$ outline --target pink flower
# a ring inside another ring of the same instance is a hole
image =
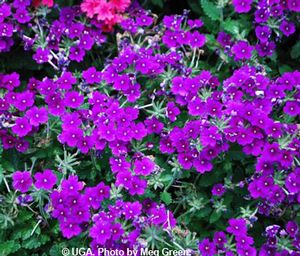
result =
[[[38,7],[42,5],[50,7],[53,7],[54,3],[54,1],[52,0],[33,0],[32,3],[32,4],[34,7]]]

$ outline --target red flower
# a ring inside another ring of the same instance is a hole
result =
[[[50,7],[53,7],[54,3],[54,1],[52,0],[33,0],[32,6],[33,5],[34,7],[38,7],[42,5]]]

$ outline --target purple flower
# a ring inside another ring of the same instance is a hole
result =
[[[91,36],[87,34],[83,34],[80,38],[79,45],[77,45],[85,50],[91,50],[94,44],[94,40]]]
[[[145,124],[149,134],[154,133],[159,134],[162,130],[164,126],[163,123],[160,122],[157,118],[153,117],[153,118],[145,120]]]
[[[200,251],[202,256],[213,256],[215,255],[217,251],[216,252],[216,248],[213,242],[210,242],[209,239],[205,239],[201,241],[198,246],[199,250]]]
[[[265,26],[258,26],[255,28],[255,32],[258,39],[262,42],[267,42],[272,32],[273,31],[269,28],[271,27]]]
[[[252,51],[254,50],[254,47],[248,44],[248,42],[244,41],[239,41],[232,47],[232,51],[235,57],[235,60],[245,60],[250,59],[252,55]]]
[[[82,190],[84,186],[84,183],[79,181],[78,182],[78,177],[74,175],[70,175],[68,179],[64,179],[61,184],[62,189],[65,191],[72,192],[76,192]]]
[[[133,177],[131,173],[132,172],[126,171],[122,171],[124,172],[119,172],[117,175],[115,184],[117,185],[115,186],[121,186],[121,185],[125,187],[127,189],[129,189],[131,185],[132,177]]]
[[[300,115],[300,103],[296,101],[287,101],[283,109],[284,113],[285,113],[291,116],[295,116]]]
[[[39,64],[45,63],[52,59],[52,55],[51,55],[49,50],[48,49],[44,49],[40,47],[38,47],[35,54],[33,55],[33,59]]]
[[[132,203],[130,202],[124,203],[123,214],[124,215],[126,220],[134,219],[134,218],[139,216],[141,214],[142,208],[142,204],[141,206],[140,202],[137,201]]]
[[[149,16],[145,15],[140,15],[142,16],[138,16],[136,19],[136,25],[146,27],[152,25],[153,21],[153,18]]]
[[[68,221],[65,221],[60,223],[60,228],[62,232],[63,236],[69,239],[72,237],[79,235],[81,233],[81,229],[79,225],[77,223]]]
[[[18,110],[23,111],[30,107],[34,104],[34,94],[32,92],[28,91],[26,91],[19,93],[15,94],[16,99],[15,100],[13,103],[13,104]]]
[[[26,194],[23,194],[19,195],[16,199],[16,203],[22,205],[20,206],[25,206],[32,202],[33,201],[33,197],[30,195]]]
[[[257,256],[257,252],[255,248],[253,247],[247,247],[245,248],[237,248],[237,251],[238,255],[249,256]]]
[[[287,177],[285,181],[285,185],[289,192],[295,194],[299,192],[300,192],[300,167],[293,172],[290,173]]]
[[[109,198],[110,194],[110,190],[109,186],[107,186],[103,183],[105,182],[101,182],[95,187],[97,200],[99,200],[101,202],[105,199]]]
[[[166,114],[169,119],[173,122],[176,121],[176,117],[180,114],[180,111],[178,107],[177,108],[174,102],[168,102],[167,105]]]
[[[90,68],[82,72],[82,76],[85,81],[89,84],[100,83],[101,79],[101,72],[98,72],[95,67],[90,67]]]
[[[245,235],[247,232],[247,228],[245,219],[240,218],[238,219],[230,219],[229,222],[229,227],[226,228],[227,232],[231,233],[236,236],[238,236]]]
[[[250,11],[251,9],[251,5],[253,1],[254,0],[233,0],[232,3],[234,6],[236,12],[239,13],[246,13]]]
[[[79,128],[73,127],[68,128],[70,129],[65,130],[59,135],[59,139],[61,143],[65,143],[69,146],[71,147],[75,147],[79,141],[83,138],[83,131]]]
[[[270,13],[268,9],[266,8],[262,8],[255,11],[255,21],[258,23],[262,23],[267,21],[270,15]]]
[[[29,121],[32,126],[38,126],[41,124],[47,123],[48,119],[48,113],[46,108],[44,107],[38,108],[35,106],[28,110],[27,110],[26,114]]]
[[[135,166],[134,172],[139,175],[143,175],[146,176],[150,174],[154,171],[155,167],[155,163],[151,161],[148,157],[145,157],[141,160],[136,160],[134,164]]]
[[[34,175],[34,177],[36,181],[34,185],[39,189],[51,190],[56,183],[57,182],[57,178],[55,174],[54,174],[52,170],[47,169],[42,172],[43,173],[39,172]]]
[[[9,4],[3,3],[0,6],[0,23],[3,23],[4,20],[11,15],[11,8]]]
[[[75,91],[68,91],[70,92],[66,92],[64,102],[65,106],[73,108],[77,108],[81,106],[84,101],[84,96],[79,93]]]
[[[81,153],[86,154],[87,154],[90,149],[94,146],[94,141],[93,143],[92,137],[88,136],[86,136],[82,138],[78,141],[77,145],[76,145],[81,152]]]
[[[295,32],[295,27],[294,23],[286,21],[287,20],[283,20],[280,25],[279,28],[282,32],[284,35],[289,36]]]
[[[273,55],[274,51],[275,47],[276,49],[276,45],[273,41],[269,41],[269,42],[260,43],[255,46],[255,48],[259,56],[262,57],[269,56]]]
[[[56,84],[58,84],[58,87],[61,89],[69,90],[72,89],[72,84],[73,86],[76,82],[76,79],[72,74],[71,72],[65,72],[56,80]]]
[[[254,241],[252,237],[245,235],[239,235],[241,236],[236,236],[237,248],[247,248],[254,243]]]
[[[15,12],[14,17],[18,22],[22,24],[27,23],[31,20],[31,18],[29,12],[24,8],[17,8],[16,10],[16,14]]]
[[[81,62],[83,59],[85,55],[85,52],[81,47],[77,46],[73,46],[70,48],[70,52],[69,56],[70,60],[72,60],[77,62]]]
[[[274,204],[278,204],[284,201],[284,200],[286,196],[282,188],[278,185],[274,185],[273,187],[272,185],[270,192],[267,194],[267,198],[270,203]]]
[[[5,37],[12,37],[13,33],[13,25],[8,23],[0,23],[0,36]]]
[[[25,171],[21,172],[22,171],[17,171],[13,173],[12,177],[13,181],[13,185],[14,189],[18,190],[22,193],[26,193],[32,185],[33,180],[32,182],[31,174],[29,171]]]
[[[232,41],[231,41],[232,39],[230,35],[226,33],[221,31],[222,32],[219,32],[217,37],[217,41],[224,49],[226,46],[230,46],[232,45]]]
[[[138,177],[134,176],[133,176],[131,180],[131,182],[128,189],[131,196],[132,195],[143,195],[147,186],[147,181]]]
[[[215,245],[216,243],[217,247],[222,248],[224,248],[224,246],[227,242],[227,238],[225,232],[221,231],[220,232],[216,232],[214,235],[213,241]]]
[[[32,129],[32,127],[27,118],[23,117],[18,117],[20,118],[17,118],[13,127],[12,128],[12,132],[16,134],[20,137],[23,137],[27,135]]]
[[[212,194],[215,196],[222,196],[226,191],[226,190],[223,184],[218,184],[214,185],[214,186],[212,190]]]
[[[289,221],[286,225],[286,230],[288,234],[292,237],[295,237],[299,230],[299,228],[296,222],[293,221]]]
[[[111,228],[112,239],[115,240],[116,240],[120,239],[124,232],[124,231],[121,224],[120,223],[116,223],[112,225]]]
[[[211,171],[213,168],[213,167],[212,163],[208,160],[203,158],[195,158],[193,162],[193,166],[195,167],[196,171],[197,171],[203,174],[203,173]]]
[[[297,0],[288,0],[287,2],[289,10],[296,12],[300,12],[300,2]]]
[[[199,48],[203,47],[206,41],[206,37],[202,34],[201,34],[197,31],[193,31],[195,32],[188,32],[187,35],[188,44],[193,48]]]
[[[77,38],[75,37],[79,38],[83,31],[84,27],[85,26],[80,23],[74,23],[69,27],[68,32],[68,37],[72,39]]]

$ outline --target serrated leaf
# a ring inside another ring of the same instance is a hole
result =
[[[1,242],[0,247],[1,256],[11,255],[9,254],[16,252],[20,247],[20,246],[16,241],[12,240],[3,242]]]
[[[208,17],[214,21],[220,20],[221,15],[221,11],[212,1],[206,0],[201,0],[201,6],[204,12]]]
[[[161,193],[160,196],[161,199],[165,204],[170,205],[168,204],[172,203],[172,199],[171,194],[165,191]]]
[[[238,35],[239,33],[239,22],[235,20],[228,19],[222,23],[222,26],[225,31],[229,33],[234,35]]]
[[[49,241],[50,239],[50,237],[45,235],[40,235],[38,236],[32,236],[28,239],[26,240],[22,243],[22,247],[26,248],[27,249],[34,249],[39,247],[43,245]]]

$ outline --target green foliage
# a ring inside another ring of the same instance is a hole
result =
[[[216,6],[216,4],[214,4],[212,0],[200,0],[200,3],[202,8],[204,12],[208,17],[214,21],[221,20],[222,16],[221,9]]]

